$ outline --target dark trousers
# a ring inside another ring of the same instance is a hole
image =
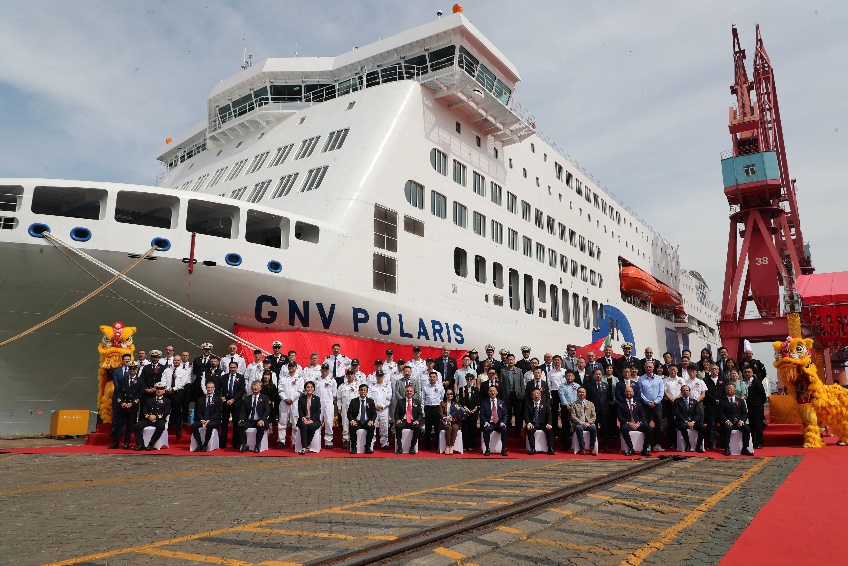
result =
[[[409,423],[404,420],[402,420],[400,424],[395,423],[395,441],[396,451],[402,451],[402,432],[407,429],[412,430],[413,437],[410,446],[410,453],[413,453],[417,448],[418,441],[421,435],[421,429],[420,425]]]
[[[716,429],[719,422],[719,405],[709,405],[705,399],[704,405],[704,409],[706,430],[709,437],[710,447],[715,447],[717,443],[717,434]]]
[[[662,413],[666,418],[668,425],[668,440],[670,449],[675,445],[675,439],[673,438],[676,433],[677,428],[676,419],[674,415],[673,407],[673,403],[664,398],[662,402]]]
[[[508,414],[508,419],[506,423],[508,427],[513,417],[514,417],[514,425],[516,432],[523,428],[523,414],[524,400],[517,397],[515,393],[509,393]]]
[[[246,430],[250,428],[256,428],[256,439],[255,446],[250,448],[258,448],[265,434],[268,423],[264,423],[265,426],[260,426],[257,420],[251,420],[250,419],[239,422],[234,435],[234,444],[235,446],[236,435],[241,441],[241,445],[247,445],[247,439]]]
[[[221,448],[226,447],[228,435],[230,417],[232,416],[234,430],[233,433],[233,446],[237,445],[239,440],[238,431],[238,419],[240,415],[241,408],[241,404],[235,402],[230,406],[225,400],[222,405],[222,419],[220,439],[220,444]]]
[[[684,444],[687,449],[691,447],[688,432],[689,429],[686,421],[681,421],[676,423],[677,425],[677,430],[679,430],[683,439]],[[695,422],[693,427],[698,433],[696,448],[702,447],[705,438],[706,428],[702,422]]]
[[[597,429],[599,449],[606,451],[608,442],[612,435],[612,430],[613,426],[611,423],[611,415],[608,413],[597,413],[596,418],[596,429]]]
[[[431,450],[431,439],[435,440],[438,433],[439,413],[439,405],[427,405],[424,407],[425,419],[425,424],[423,440],[423,450]]]
[[[657,403],[655,407],[653,408],[648,404],[642,401],[643,410],[653,423],[653,437],[650,443],[652,446],[660,444],[662,436],[662,403]]]
[[[201,420],[199,418],[194,420],[192,427],[192,434],[198,446],[208,447],[208,444],[212,434],[211,431],[216,428],[220,427],[220,421],[211,421],[207,424],[205,440],[201,440],[199,431],[201,430],[202,426]]]
[[[752,436],[753,442],[756,445],[760,445],[764,443],[763,434],[764,410],[763,406],[754,407],[749,405],[748,410],[749,424]]]
[[[508,434],[508,428],[506,424],[502,425],[496,423],[494,424],[487,423],[482,426],[482,431],[484,446],[486,450],[489,450],[491,432],[499,432],[501,436],[501,442],[502,450],[506,448],[506,441]]]
[[[558,434],[559,426],[559,412],[560,406],[559,395],[558,391],[551,391],[550,407],[552,418],[552,422],[554,434]]]
[[[154,445],[165,431],[166,419],[157,419],[155,423],[150,422],[148,419],[141,419],[135,426],[136,445],[144,446],[143,432],[144,428],[150,426],[155,428],[155,430],[149,444],[150,446]]]
[[[313,420],[313,422],[309,424],[304,423],[299,418],[297,425],[299,431],[302,449],[306,449],[311,445],[315,432],[321,428],[321,422]]]
[[[582,423],[582,424],[574,424],[574,431],[577,436],[578,445],[581,451],[586,449],[585,443],[583,437],[583,432],[587,430],[590,434],[590,446],[594,446],[596,444],[597,436],[597,429],[595,424]]]
[[[199,388],[199,380],[195,379],[193,383],[188,384],[185,389],[186,393],[184,396],[182,407],[182,415],[184,424],[189,422],[189,416],[191,400],[199,398],[205,392],[201,392]]]
[[[543,425],[539,427],[536,427],[532,430],[527,429],[527,439],[531,450],[534,451],[536,450],[535,441],[535,432],[539,430],[543,431],[545,434],[549,450],[553,449],[554,428],[546,429]]]
[[[477,412],[466,416],[461,422],[461,429],[463,437],[463,446],[464,450],[473,450],[474,446],[474,439],[477,434]]]
[[[560,435],[562,448],[563,451],[568,451],[571,441],[572,424],[571,420],[570,405],[561,405],[561,415],[562,427],[560,431]]]
[[[178,436],[182,436],[183,414],[183,404],[186,398],[185,391],[183,390],[179,390],[174,392],[169,396],[172,406],[171,423],[175,428],[175,432]]]
[[[751,435],[750,430],[748,425],[741,421],[738,421],[737,424],[733,424],[729,426],[725,423],[721,424],[723,446],[728,449],[730,445],[729,443],[730,439],[731,431],[735,429],[742,431],[743,437],[743,450],[749,448]]]
[[[374,437],[375,428],[374,423],[370,426],[365,422],[354,421],[349,427],[350,433],[350,453],[356,454],[357,450],[357,442],[356,435],[358,430],[366,430],[366,435],[365,450],[367,451],[371,449],[371,443]]]
[[[619,428],[623,439],[628,449],[632,451],[634,450],[632,440],[630,434],[632,432],[642,432],[645,436],[643,447],[643,451],[647,451],[648,447],[647,445],[651,436],[651,426],[647,423],[638,423],[638,429],[632,429],[629,423],[621,423]]]
[[[124,411],[119,409],[117,412],[113,412],[113,429],[112,436],[117,443],[123,434],[124,439],[124,443],[129,443],[131,440],[133,429],[137,421],[138,413],[133,411]]]

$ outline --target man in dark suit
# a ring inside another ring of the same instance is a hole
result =
[[[219,392],[221,396],[222,406],[222,420],[220,444],[221,448],[225,448],[227,443],[228,431],[230,418],[232,417],[234,428],[233,445],[235,446],[238,441],[238,434],[237,423],[240,417],[242,401],[246,391],[244,375],[237,373],[238,366],[238,362],[234,361],[229,363],[229,373],[221,376]]]
[[[740,360],[739,367],[744,369],[746,364],[750,366],[753,371],[753,375],[758,381],[762,382],[768,374],[763,363],[753,357],[753,350],[747,349],[744,353],[742,359]],[[749,411],[750,409],[750,402],[749,404]]]
[[[631,367],[638,361],[632,354],[633,344],[627,342],[622,345],[623,354],[616,362],[614,375],[621,380],[622,374],[622,369],[625,367]]]
[[[543,370],[541,366],[538,366],[533,369],[533,378],[525,385],[525,396],[524,394],[525,404],[529,402],[532,391],[537,388],[540,392],[541,398],[545,404],[550,405],[550,391],[547,381],[542,379]]]
[[[397,402],[394,415],[395,427],[396,454],[402,454],[402,432],[407,429],[412,430],[413,437],[410,445],[409,454],[416,454],[418,441],[422,431],[421,423],[423,419],[423,410],[420,401],[414,398],[415,394],[415,390],[412,385],[408,385],[404,390],[404,398]]]
[[[604,346],[604,355],[597,361],[601,366],[603,370],[603,374],[606,375],[607,373],[607,367],[612,366],[614,371],[613,370],[613,375],[615,375],[616,366],[616,362],[612,354],[613,349],[611,345]]]
[[[240,413],[235,433],[241,440],[240,454],[249,450],[247,443],[246,430],[250,428],[256,428],[256,441],[253,449],[254,453],[259,453],[262,440],[269,423],[270,411],[270,401],[268,397],[261,393],[261,385],[260,381],[254,381],[251,386],[252,393],[246,396],[240,406]]]
[[[696,451],[701,453],[705,452],[703,445],[705,434],[705,427],[703,421],[703,416],[700,404],[694,399],[690,398],[690,389],[688,385],[681,386],[681,397],[676,398],[673,403],[673,410],[675,417],[674,421],[677,428],[680,432],[684,442],[686,452],[692,452],[688,431],[691,430],[696,430],[698,434],[696,446]]]
[[[621,378],[615,386],[615,399],[620,406],[626,400],[625,391],[627,387],[631,387],[633,390],[635,399],[639,399],[639,388],[637,380],[630,368],[623,368]]]
[[[635,453],[630,433],[636,431],[644,433],[643,447],[640,454],[645,457],[651,456],[648,449],[652,431],[649,423],[650,417],[644,413],[641,403],[636,402],[634,386],[628,386],[624,388],[624,396],[622,400],[618,405],[617,416],[620,426],[620,432],[628,449],[626,453],[627,456],[631,456]]]
[[[743,443],[742,454],[753,456],[753,452],[749,449],[750,441],[750,430],[745,421],[748,417],[748,413],[745,401],[736,397],[736,392],[735,387],[732,383],[728,383],[725,388],[725,393],[720,400],[720,420],[722,427],[722,436],[723,444],[725,448],[724,455],[730,456],[730,438],[732,430],[740,430],[743,435]]]
[[[720,400],[725,389],[725,381],[721,376],[718,362],[711,365],[709,373],[705,375],[704,381],[706,386],[705,398],[703,399],[704,409],[705,424],[709,438],[710,448],[715,449],[717,445],[716,438],[716,428],[720,422]]]
[[[158,350],[150,350],[151,363],[143,367],[140,371],[140,377],[144,384],[144,391],[141,402],[142,409],[144,407],[144,403],[155,396],[155,384],[162,381],[162,375],[167,366],[158,363],[162,353]]]
[[[450,356],[450,349],[445,345],[442,349],[442,357],[435,359],[435,369],[440,372],[442,379],[442,384],[445,390],[450,389],[454,389],[454,375],[458,368],[456,359]]]
[[[523,371],[516,365],[514,355],[508,353],[506,364],[500,371],[497,397],[505,403],[507,413],[501,416],[505,423],[509,424],[514,415],[517,428],[520,428],[520,421],[524,414],[520,410],[520,400],[516,392],[520,389],[523,395]]]
[[[586,355],[586,363],[585,370],[587,376],[593,376],[596,369],[600,369],[603,376],[604,370],[604,366],[599,362],[596,359],[595,353],[593,351],[589,351]]]
[[[490,387],[488,391],[488,398],[481,402],[480,411],[480,419],[482,430],[484,445],[484,456],[490,456],[489,444],[492,431],[499,432],[501,436],[501,455],[507,456],[506,444],[507,434],[507,426],[506,421],[507,415],[507,407],[503,400],[498,398],[498,388]]]
[[[152,450],[154,445],[166,430],[167,420],[171,412],[171,404],[169,400],[164,398],[165,388],[164,382],[154,384],[155,396],[145,402],[141,413],[142,417],[135,426],[135,430],[136,442],[135,451],[139,451],[143,449]],[[143,434],[144,427],[151,426],[155,428],[152,438],[147,446],[144,445]]]
[[[264,358],[271,361],[271,369],[277,376],[281,375],[281,372],[284,372],[289,362],[288,356],[282,353],[282,342],[276,340],[272,342],[272,354]]]
[[[587,393],[587,399],[592,402],[595,408],[596,416],[596,426],[598,433],[598,441],[600,451],[607,452],[607,444],[611,434],[611,408],[613,397],[609,384],[603,377],[601,369],[596,369],[591,379],[588,379],[584,385]]]
[[[515,365],[521,370],[522,375],[532,369],[530,359],[531,348],[527,346],[521,346],[522,360],[517,361]]]
[[[527,437],[529,445],[529,454],[532,455],[536,453],[535,440],[535,432],[538,430],[544,431],[546,437],[548,449],[546,454],[553,455],[553,429],[552,420],[549,403],[542,400],[541,389],[533,388],[525,405],[524,414],[524,418]]]
[[[376,406],[374,400],[368,396],[368,384],[361,384],[359,387],[359,396],[351,401],[347,409],[347,417],[350,427],[350,454],[357,454],[357,445],[356,434],[358,430],[366,430],[365,454],[374,454],[371,445],[374,436],[376,416]]]
[[[122,434],[124,438],[123,448],[128,449],[134,427],[137,421],[140,400],[144,390],[143,382],[137,377],[138,369],[138,361],[129,361],[127,368],[128,372],[126,377],[122,377],[114,382],[113,405],[117,409],[113,411],[113,443],[108,449],[117,449]],[[119,368],[114,371],[118,372],[123,368]]]
[[[563,367],[567,371],[577,372],[577,364],[578,358],[576,354],[576,346],[572,344],[568,344],[566,348],[566,354],[563,358]]]
[[[476,386],[476,379],[470,373],[466,378],[466,386],[459,389],[457,397],[458,402],[468,410],[468,414],[461,422],[464,450],[473,450],[474,440],[477,434],[477,427],[479,408],[479,390]]]
[[[195,451],[199,452],[208,450],[209,441],[212,435],[212,431],[220,427],[221,423],[221,409],[222,405],[219,394],[217,396],[215,390],[216,386],[214,382],[208,381],[206,384],[206,394],[198,398],[195,404],[195,419],[192,425],[192,434],[197,445]],[[201,441],[200,434],[202,428],[205,432],[205,438]]]
[[[748,389],[745,400],[748,409],[749,421],[755,450],[763,447],[764,443],[763,431],[764,421],[764,406],[767,400],[767,395],[761,380],[756,375],[754,366],[747,362],[743,362],[743,377]]]
[[[660,365],[660,361],[654,358],[653,357],[653,351],[651,347],[647,347],[644,351],[646,357],[638,361],[638,365],[639,375],[645,374],[645,362],[653,362],[655,368]]]

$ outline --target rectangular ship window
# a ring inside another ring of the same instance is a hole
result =
[[[301,193],[313,190],[318,189],[322,183],[328,169],[328,166],[314,168],[309,170],[299,191]]]
[[[270,198],[275,199],[283,196],[287,196],[293,187],[298,177],[299,173],[294,173],[281,177]]]
[[[289,248],[289,240],[290,222],[288,218],[265,212],[250,209],[247,213],[245,240],[255,244],[274,248],[285,249]]]
[[[96,220],[101,219],[101,212],[105,207],[108,192],[102,189],[69,187],[59,187],[39,186],[34,188],[31,207],[31,211],[36,214]]]
[[[408,216],[404,216],[404,231],[420,237],[424,237],[424,222],[421,221]]]
[[[373,289],[393,294],[397,293],[397,259],[377,253],[373,253]]]
[[[238,225],[239,207],[201,200],[189,200],[187,209],[186,226],[186,231],[217,237],[233,239],[237,236],[235,229]]]
[[[398,216],[396,212],[379,205],[375,205],[374,212],[374,246],[392,252],[397,252],[397,240]]]
[[[116,222],[170,229],[174,227],[174,222],[178,215],[180,200],[176,197],[143,192],[119,191],[117,195],[115,211],[115,218]]]

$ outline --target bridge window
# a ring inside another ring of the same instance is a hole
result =
[[[429,68],[431,72],[446,68],[452,67],[454,63],[454,59],[456,51],[456,46],[450,45],[443,48],[432,51],[428,54],[428,58]]]
[[[299,84],[295,85],[271,85],[270,90],[270,98],[272,103],[297,102],[301,102],[303,95],[303,89],[302,85]]]

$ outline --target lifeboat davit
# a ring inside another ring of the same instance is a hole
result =
[[[620,285],[623,292],[651,302],[652,306],[683,313],[683,302],[679,293],[670,287],[657,281],[653,276],[638,267],[632,266],[625,266],[620,269]]]

